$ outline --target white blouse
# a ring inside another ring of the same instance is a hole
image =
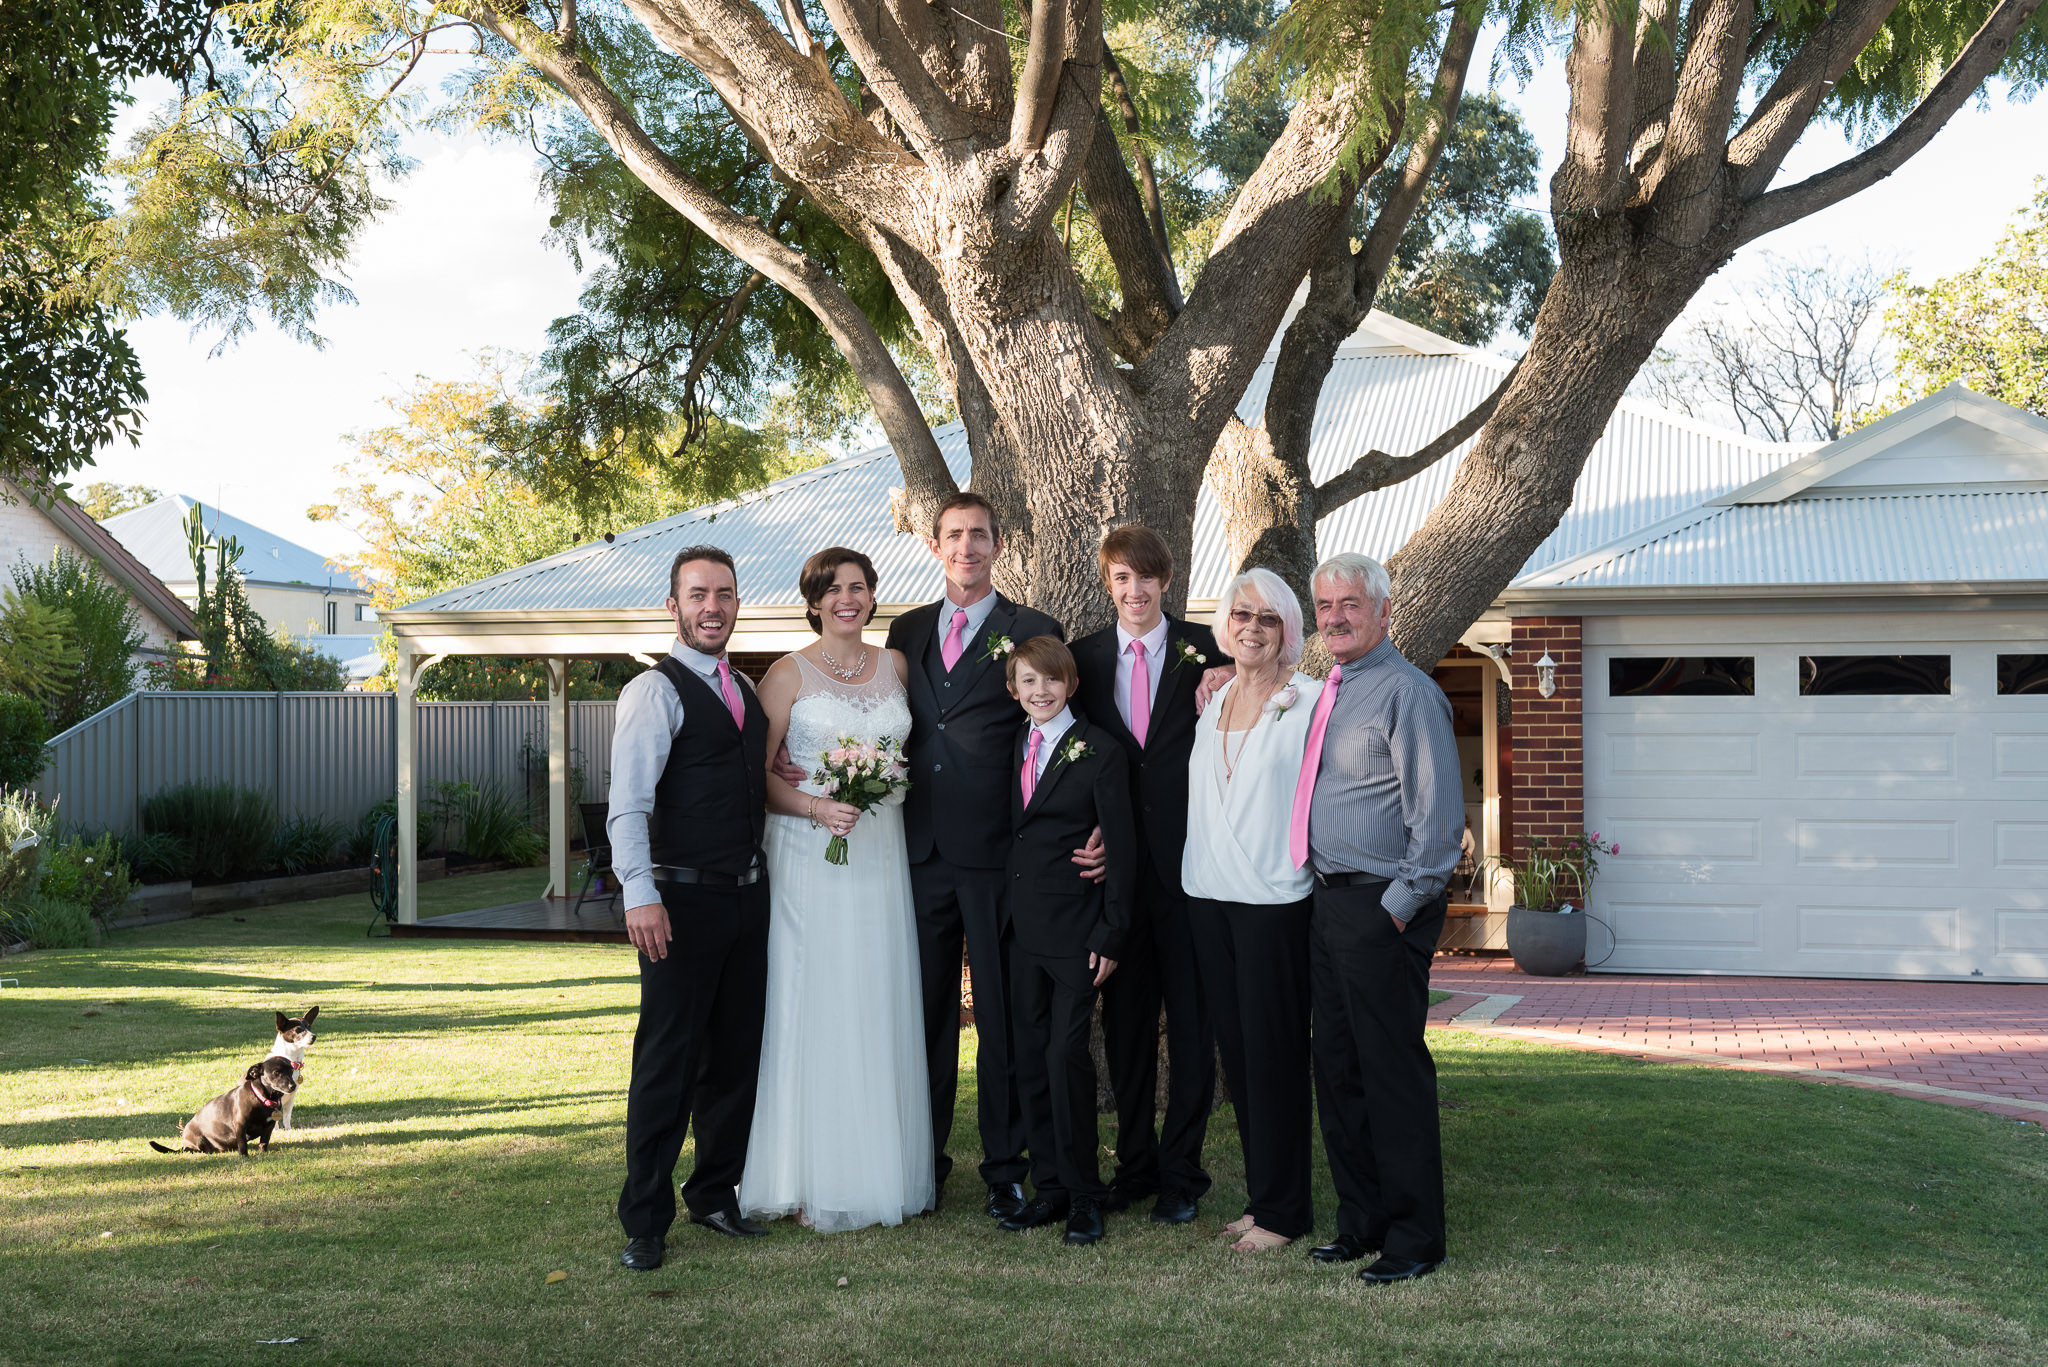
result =
[[[1289,849],[1289,823],[1312,716],[1321,684],[1298,671],[1288,681],[1298,690],[1299,700],[1283,713],[1262,712],[1250,733],[1221,733],[1222,704],[1235,680],[1214,695],[1198,726],[1190,761],[1188,829],[1182,868],[1183,887],[1189,896],[1247,904],[1286,904],[1308,896],[1314,880],[1310,868],[1294,868]],[[1226,783],[1222,748],[1227,738],[1231,748],[1232,771]]]

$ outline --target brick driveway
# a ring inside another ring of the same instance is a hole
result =
[[[1557,979],[1525,976],[1506,958],[1443,956],[1434,961],[1431,986],[1457,994],[1431,1011],[1432,1025],[1663,1059],[1779,1072],[1853,1084],[2043,1123],[2048,1121],[2048,985],[1734,977],[1585,975]]]

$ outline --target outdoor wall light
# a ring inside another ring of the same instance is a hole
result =
[[[1536,663],[1538,679],[1538,693],[1547,699],[1555,694],[1557,685],[1555,675],[1556,663],[1546,652]]]

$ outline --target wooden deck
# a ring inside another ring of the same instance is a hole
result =
[[[585,902],[580,915],[572,911],[574,899],[541,898],[431,917],[412,925],[394,924],[391,929],[392,938],[453,938],[605,943],[628,943],[620,898],[594,897]]]

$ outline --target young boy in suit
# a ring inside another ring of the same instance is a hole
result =
[[[1078,1246],[1096,1243],[1103,1235],[1103,1202],[1111,1193],[1099,1174],[1095,1077],[1089,1046],[1090,1023],[1098,991],[1114,970],[1130,925],[1137,842],[1124,749],[1108,733],[1075,716],[1068,703],[1079,683],[1074,657],[1057,638],[1039,635],[1015,647],[1006,663],[1007,686],[1030,718],[1014,745],[1011,800],[1014,833],[1006,873],[1005,937],[1010,941],[1012,1023],[1017,1077],[1031,1161],[1034,1198],[1000,1227],[1018,1233],[1066,1216],[1065,1243]],[[1107,874],[1099,884],[1076,877],[1069,858],[1100,827]]]

